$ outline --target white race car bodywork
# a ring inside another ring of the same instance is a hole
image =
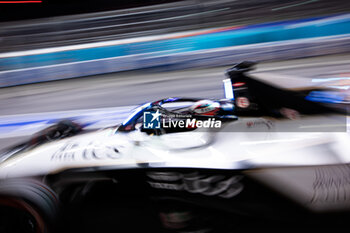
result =
[[[350,162],[350,155],[346,152],[350,149],[348,132],[287,132],[279,129],[310,127],[310,120],[314,122],[321,121],[327,121],[326,127],[333,129],[338,127],[329,115],[324,117],[312,117],[296,120],[276,120],[260,118],[242,118],[225,126],[218,132],[210,132],[199,129],[187,132],[165,134],[160,136],[152,136],[137,130],[129,132],[119,132],[114,128],[109,128],[64,139],[47,143],[25,152],[19,153],[0,164],[0,175],[1,179],[16,177],[39,176],[55,173],[72,168],[110,166],[120,166],[120,168],[134,168],[141,164],[158,167],[185,167],[229,169],[238,169],[244,168],[243,163],[252,167],[289,166],[304,166],[338,164]]]
[[[278,120],[259,118],[241,118],[236,121],[229,123],[218,132],[207,132],[199,129],[187,132],[166,134],[159,136],[148,135],[138,130],[127,132],[118,132],[116,128],[110,128],[44,144],[26,152],[16,154],[2,163],[0,167],[0,175],[2,179],[11,178],[42,176],[58,173],[69,169],[80,168],[102,169],[107,168],[119,169],[152,168],[196,168],[219,169],[242,170],[244,174],[262,182],[283,193],[292,199],[314,210],[344,209],[350,207],[350,183],[348,184],[347,173],[342,174],[341,169],[348,169],[346,164],[350,162],[350,153],[349,135],[346,131],[340,132],[310,132],[286,132],[286,129],[297,131],[307,127],[312,128],[310,121],[315,123],[314,127],[319,127],[321,122],[326,122],[324,130],[334,130],[342,124],[339,116],[324,116],[322,117],[307,117],[295,120]],[[315,188],[315,183],[324,182],[319,180],[324,168],[327,174],[323,179],[336,180],[326,186],[319,186],[320,191]],[[336,199],[340,191],[344,197],[341,199]],[[317,190],[317,201],[310,201],[315,199]]]
[[[0,175],[2,179],[11,178],[41,176],[58,173],[72,168],[96,168],[131,169],[144,167],[153,168],[197,168],[243,170],[243,173],[256,179],[315,211],[324,210],[350,208],[350,185],[347,181],[347,176],[338,172],[350,161],[350,140],[348,132],[279,132],[279,129],[285,129],[286,125],[293,128],[311,126],[309,121],[316,122],[326,121],[325,127],[335,128],[337,121],[332,122],[335,116],[306,118],[297,120],[276,120],[260,118],[242,118],[228,124],[219,132],[207,132],[199,130],[187,132],[166,134],[159,136],[148,135],[138,130],[127,132],[119,132],[114,128],[110,128],[44,144],[26,152],[17,154],[0,164]],[[326,169],[327,175],[324,179],[336,179],[335,183],[327,186],[320,186],[321,191],[315,189],[315,183],[319,182],[321,170]],[[341,199],[335,199],[340,191],[345,196]],[[317,201],[313,201],[317,193]],[[336,167],[329,170],[329,166]]]

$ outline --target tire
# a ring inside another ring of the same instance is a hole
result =
[[[12,180],[8,180],[0,181],[0,232],[5,233],[47,233],[49,232],[57,214],[58,204],[58,199],[54,192],[43,183],[33,180],[14,179]]]

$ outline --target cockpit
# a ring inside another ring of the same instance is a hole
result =
[[[233,114],[234,107],[232,103],[227,100],[222,100],[216,101],[191,98],[168,98],[157,101],[146,103],[134,109],[134,110],[130,115],[119,127],[117,131],[120,132],[125,132],[137,130],[150,134],[158,135],[175,132],[183,132],[195,130],[198,127],[193,127],[196,120],[205,120],[214,118],[226,121],[238,119]]]

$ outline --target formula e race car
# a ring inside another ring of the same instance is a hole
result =
[[[180,98],[169,98],[142,105],[134,110],[122,124],[90,132],[75,122],[65,120],[37,134],[27,142],[3,151],[0,157],[0,232],[9,232],[156,232],[231,232],[237,229],[287,227],[346,227],[350,209],[350,172],[349,137],[346,126],[347,95],[328,83],[316,86],[304,82],[304,87],[293,81],[294,89],[283,87],[282,77],[272,83],[271,79],[247,73],[255,67],[253,62],[243,62],[226,71],[228,78],[224,80],[225,99],[215,100]]]

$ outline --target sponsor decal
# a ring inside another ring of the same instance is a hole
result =
[[[266,125],[268,129],[271,129],[274,125],[272,121],[268,120],[260,119],[262,120],[248,121],[247,120],[246,124],[248,128],[253,128],[260,125]]]
[[[112,145],[107,145],[101,142],[91,142],[84,148],[79,149],[80,145],[77,143],[68,143],[64,145],[51,155],[51,161],[57,162],[58,161],[71,161],[94,160],[116,159],[120,159],[122,157],[118,148]],[[122,147],[121,145],[117,147]]]
[[[248,98],[244,97],[238,97],[236,100],[236,105],[241,108],[246,108],[250,106],[250,100],[249,102]]]
[[[229,177],[222,175],[215,175],[209,176],[200,174],[196,172],[186,174],[174,172],[150,172],[146,175],[153,180],[147,182],[152,188],[169,190],[178,191],[187,191],[187,192],[199,194],[207,196],[217,196],[223,198],[231,198],[236,196],[243,191],[244,187],[240,181],[243,179],[243,175],[234,175]]]

